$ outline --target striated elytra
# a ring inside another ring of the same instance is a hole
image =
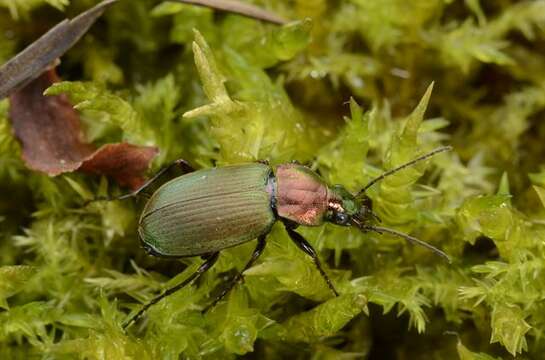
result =
[[[267,233],[275,221],[275,215],[273,209],[272,194],[274,186],[274,177],[269,167],[262,164],[247,164],[244,165],[205,169],[181,176],[170,181],[157,190],[147,203],[141,215],[138,231],[141,241],[149,252],[157,256],[180,257],[205,255],[255,239]]]
[[[137,195],[155,181],[172,166],[179,166],[187,173],[162,185],[147,202],[139,220],[138,233],[145,249],[154,256],[177,258],[193,256],[200,256],[205,260],[196,272],[184,281],[165,291],[146,304],[123,324],[124,329],[138,319],[150,306],[187,285],[204,273],[215,263],[221,250],[257,239],[257,245],[245,267],[234,278],[226,288],[204,311],[215,305],[242,279],[242,273],[253,265],[264,250],[266,237],[276,221],[282,221],[290,238],[297,246],[311,257],[315,265],[334,295],[339,294],[322,267],[316,252],[312,247],[295,229],[299,226],[318,226],[326,222],[344,226],[354,226],[363,231],[371,231],[396,235],[416,244],[424,246],[450,261],[445,253],[418,239],[395,230],[374,225],[379,219],[372,209],[372,201],[364,192],[371,186],[385,177],[434,155],[452,149],[446,145],[386,172],[370,182],[358,193],[353,195],[341,185],[330,186],[317,174],[305,166],[293,163],[272,166],[262,163],[253,163],[206,169],[195,171],[184,160],[179,160],[162,170],[135,192],[116,198],[123,199]]]

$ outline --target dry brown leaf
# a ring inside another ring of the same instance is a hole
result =
[[[200,6],[237,14],[256,19],[282,25],[287,23],[287,21],[278,15],[274,13],[254,5],[236,0],[168,0],[174,2],[178,2]]]
[[[6,63],[0,69],[0,100],[34,79],[42,73],[75,44],[88,30],[103,13],[108,6],[119,0],[105,0],[71,20],[65,19],[59,23]]]
[[[107,144],[96,150],[94,146],[83,141],[81,131],[79,114],[75,111],[65,95],[51,96],[44,96],[43,92],[51,85],[60,80],[53,69],[47,71],[24,87],[10,96],[10,117],[15,134],[23,146],[22,156],[28,168],[54,176],[68,172],[79,170],[113,177],[120,185],[127,186],[134,189],[144,182],[143,175],[158,152],[157,148],[140,146],[123,143]]]
[[[151,161],[158,153],[158,149],[154,147],[139,146],[126,143],[113,143],[102,146],[87,159],[83,163],[80,169],[83,171],[98,174],[112,176],[120,185],[135,189],[142,185],[145,180],[144,174],[148,168]]]

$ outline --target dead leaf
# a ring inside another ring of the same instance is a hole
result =
[[[128,143],[115,143],[111,144],[106,144],[93,153],[91,157],[85,160],[80,169],[86,172],[104,175],[108,175],[114,178],[120,185],[135,189],[142,185],[146,178],[141,175],[146,172],[152,159],[158,154],[158,148],[133,145]]]
[[[0,69],[0,100],[22,87],[40,75],[76,43],[88,30],[97,19],[102,15],[106,8],[119,0],[105,0],[71,20],[65,19],[59,23],[6,63]]]
[[[22,156],[28,168],[54,176],[68,172],[79,170],[91,173],[111,176],[121,185],[135,189],[145,180],[143,176],[151,161],[158,154],[158,149],[154,147],[145,147],[123,143],[107,144],[98,149],[82,140],[79,115],[65,95],[51,96],[44,96],[43,92],[55,82],[60,80],[53,69],[47,71],[24,87],[10,96],[10,117],[15,134],[21,143],[23,149]]]
[[[90,156],[95,150],[92,146],[83,142],[81,138],[80,120],[78,114],[73,108],[65,95],[55,96],[44,96],[43,92],[52,84],[60,80],[54,70],[50,70],[10,96],[10,117],[15,134],[22,144],[23,148],[23,159],[29,168],[46,173],[51,176],[73,171],[79,168],[83,160]]]
[[[235,0],[168,0],[174,2],[178,2],[211,8],[214,9],[233,13],[252,18],[273,23],[282,25],[287,23],[287,21],[278,15],[274,13],[251,4]]]

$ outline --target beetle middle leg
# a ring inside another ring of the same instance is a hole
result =
[[[175,167],[179,167],[184,173],[189,173],[195,171],[195,170],[187,161],[182,159],[179,159],[174,161],[168,165],[159,170],[156,174],[135,190],[129,193],[114,197],[99,197],[92,200],[86,202],[85,205],[95,201],[106,201],[123,200],[129,198],[134,197],[138,195],[147,188],[154,183],[164,174],[168,171]]]
[[[241,271],[237,273],[226,288],[222,291],[220,295],[216,297],[214,301],[209,305],[205,307],[205,309],[201,312],[205,313],[213,307],[227,295],[236,285],[238,283],[243,280],[243,273],[248,269],[253,266],[255,262],[260,256],[265,248],[266,244],[266,238],[267,234],[266,234],[259,237],[257,241],[258,241],[256,248],[254,250],[250,259]]]
[[[170,295],[185,287],[193,281],[198,278],[213,266],[217,260],[220,252],[215,252],[206,256],[205,260],[197,270],[190,276],[182,282],[166,290],[162,293],[151,300],[142,307],[136,314],[132,316],[128,319],[122,324],[122,328],[125,329],[129,327],[132,323],[137,321],[144,313],[145,311],[165,297]]]
[[[293,242],[302,250],[311,257],[322,277],[323,277],[331,291],[333,292],[335,296],[339,296],[339,294],[335,288],[333,284],[323,269],[317,253],[311,245],[303,236],[298,233],[288,224],[284,223],[287,232]]]

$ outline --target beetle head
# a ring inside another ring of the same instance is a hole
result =
[[[368,223],[374,219],[380,221],[377,215],[372,210],[372,200],[366,195],[360,195],[354,196],[341,185],[336,185],[330,188],[329,187],[328,208],[325,220],[341,226],[349,226],[354,224],[354,220],[360,223]]]
[[[336,185],[328,189],[328,197],[327,212],[325,216],[325,220],[341,226],[347,226],[351,225],[351,220],[359,211],[359,205],[354,196],[341,185]]]
[[[365,194],[366,190],[386,177],[391,175],[418,162],[425,160],[439,153],[452,150],[451,146],[444,146],[436,149],[411,161],[386,172],[371,181],[361,190],[354,196],[341,185],[336,185],[328,189],[328,198],[327,211],[325,220],[338,225],[347,226],[354,226],[358,228],[363,232],[372,231],[378,233],[388,233],[403,238],[412,243],[425,247],[439,255],[445,258],[450,262],[450,258],[445,253],[431,245],[409,235],[396,230],[374,225],[373,222],[377,221],[380,222],[380,218],[372,211],[372,200]]]

